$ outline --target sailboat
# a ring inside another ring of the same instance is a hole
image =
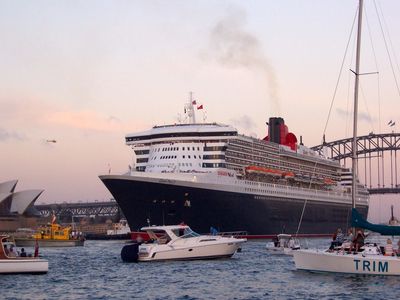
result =
[[[297,269],[310,271],[358,274],[395,275],[400,275],[400,258],[393,256],[385,256],[381,247],[375,243],[367,243],[357,251],[353,251],[350,244],[350,250],[343,247],[330,250],[299,250],[293,252],[295,265]],[[357,186],[356,181],[357,159],[357,125],[358,103],[359,77],[360,53],[362,20],[363,0],[359,0],[358,17],[358,24],[356,62],[355,79],[354,102],[353,136],[352,149],[352,168],[353,172],[352,189],[352,216],[353,236],[355,232],[355,226],[378,232],[384,235],[400,235],[397,226],[390,226],[378,225],[372,224],[363,219],[356,209],[356,190]],[[388,229],[392,227],[392,232]]]

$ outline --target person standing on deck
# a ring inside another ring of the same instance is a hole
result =
[[[392,242],[390,238],[388,238],[387,241],[387,243],[385,247],[385,256],[393,256],[394,254]]]

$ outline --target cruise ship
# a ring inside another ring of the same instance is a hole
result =
[[[296,135],[290,132],[283,119],[279,117],[268,118],[268,135],[263,139],[242,135],[232,126],[216,123],[200,123],[195,121],[196,101],[189,100],[185,107],[186,121],[181,123],[154,127],[147,131],[125,135],[126,145],[130,146],[134,153],[134,162],[126,174],[118,175],[111,174],[99,176],[119,205],[133,232],[147,225],[169,225],[183,222],[190,225],[196,232],[209,233],[211,228],[224,232],[246,231],[248,236],[269,236],[281,233],[291,233],[321,235],[330,234],[338,228],[346,229],[351,219],[351,171],[338,163],[308,148],[298,141]],[[369,195],[365,187],[358,182],[357,195],[357,206],[362,215],[367,216]]]

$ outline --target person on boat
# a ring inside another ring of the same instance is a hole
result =
[[[212,226],[210,228],[210,234],[213,235],[217,235],[218,234],[218,230]]]
[[[365,235],[361,229],[360,228],[357,232],[355,239],[353,241],[354,247],[356,252],[357,252],[361,249],[360,248],[364,246]]]
[[[295,242],[293,238],[291,236],[288,242],[288,246],[291,250],[292,249],[295,247]]]
[[[349,228],[347,233],[346,240],[350,241],[351,243],[353,240],[353,233],[351,228]]]
[[[280,245],[278,236],[276,236],[278,235],[274,236],[273,241],[275,247],[279,247]]]
[[[400,238],[397,244],[398,247],[396,252],[397,256],[400,256]]]
[[[394,254],[394,252],[392,242],[390,238],[387,239],[387,244],[385,246],[385,256],[393,256]]]
[[[17,255],[15,251],[14,252],[14,247],[12,246],[10,246],[10,249],[8,255],[10,257],[17,257]]]
[[[331,243],[330,250],[333,250],[334,248],[342,245],[344,241],[344,234],[342,232],[341,228],[338,228],[336,232],[334,233],[332,242]]]
[[[338,244],[339,247],[344,241],[344,235],[341,229],[342,228],[338,228],[338,230],[336,240]]]
[[[336,230],[333,235],[332,237],[332,241],[335,241],[337,236],[337,230]]]
[[[21,257],[27,257],[27,253],[26,253],[24,248],[21,248],[20,258]]]
[[[179,236],[183,236],[184,234],[184,230],[185,229],[181,228],[179,230]],[[180,224],[181,226],[185,226],[186,225],[183,220]]]

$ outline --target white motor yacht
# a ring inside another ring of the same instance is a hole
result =
[[[214,258],[227,258],[232,256],[241,246],[241,245],[248,240],[216,235],[201,235],[195,232],[187,225],[171,225],[167,226],[158,226],[144,227],[140,230],[146,231],[150,239],[147,243],[137,243],[125,246],[121,252],[121,256],[124,261],[148,261],[171,260],[213,259]]]

